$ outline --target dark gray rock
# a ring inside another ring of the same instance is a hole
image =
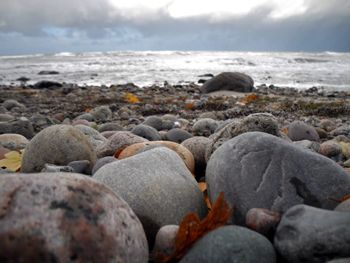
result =
[[[293,141],[309,140],[310,141],[319,141],[320,139],[318,134],[315,128],[303,122],[299,121],[293,121],[288,127],[288,137]]]
[[[101,133],[107,131],[124,131],[125,129],[123,127],[116,123],[105,123],[103,124],[98,127],[98,131]]]
[[[40,262],[135,262],[144,263],[148,262],[148,250],[147,241],[141,223],[125,201],[107,187],[83,175],[66,173],[42,173],[38,174],[6,174],[0,176],[0,248],[0,262],[21,262],[25,263]]]
[[[174,128],[170,130],[166,133],[166,140],[167,140],[181,144],[185,140],[190,138],[194,136],[193,135],[186,131],[182,129],[178,128]]]
[[[87,175],[91,175],[91,166],[92,168],[90,161],[86,160],[79,160],[77,161],[73,161],[67,164],[67,166],[72,168],[74,173],[78,173]]]
[[[214,133],[218,126],[218,122],[212,119],[208,118],[202,118],[204,119],[199,119],[199,120],[195,122],[192,128],[192,131],[194,135],[201,136],[209,137],[210,135]]]
[[[39,89],[54,89],[61,88],[63,85],[61,83],[53,81],[49,81],[45,80],[44,81],[40,81],[34,84],[34,88]]]
[[[224,72],[207,81],[202,85],[200,89],[202,93],[209,93],[209,92],[225,90],[240,92],[252,92],[254,87],[254,83],[253,79],[249,76],[243,73],[235,72]]]
[[[107,156],[113,156],[117,151],[119,152],[126,148],[128,146],[137,143],[149,141],[147,139],[143,138],[132,133],[128,131],[119,131],[117,132],[107,139],[107,141],[99,145],[96,149],[96,151],[98,158],[101,158]]]
[[[66,125],[53,125],[43,130],[34,137],[27,146],[23,155],[21,171],[25,173],[40,172],[43,168],[45,163],[48,163],[58,165],[67,165],[70,161],[85,160],[89,160],[91,164],[91,170],[96,160],[96,155],[91,144],[83,133],[72,126]]]
[[[195,243],[193,247],[189,251],[180,261],[180,263],[193,263],[197,262],[208,263],[226,263],[230,262],[235,263],[253,263],[257,262],[264,263],[272,263],[276,262],[276,257],[274,249],[271,243],[263,236],[246,228],[235,226],[225,226],[212,231],[207,234]]]
[[[85,120],[89,122],[91,122],[95,121],[95,120],[94,116],[90,113],[85,113],[83,114],[82,114],[76,117],[75,120]]]
[[[121,160],[105,165],[94,174],[93,178],[107,185],[127,202],[139,218],[143,225],[151,248],[154,241],[155,236],[161,226],[172,224],[179,224],[184,216],[191,212],[195,212],[201,217],[205,216],[207,211],[201,191],[200,191],[194,178],[185,165],[181,158],[173,151],[164,147],[159,147]]]
[[[92,170],[92,175],[94,175],[100,168],[109,163],[117,161],[118,159],[114,158],[116,157],[111,156],[107,156],[102,158],[101,158],[97,160]]]
[[[151,116],[147,117],[145,121],[142,124],[150,126],[154,128],[159,131],[162,130],[163,126],[163,121],[161,117],[155,116]]]
[[[215,200],[222,190],[228,202],[235,207],[234,220],[240,224],[244,223],[245,216],[249,209],[259,207],[282,213],[296,204],[306,204],[322,208],[333,209],[337,204],[328,197],[336,199],[348,194],[350,187],[350,177],[344,169],[331,160],[319,154],[304,150],[278,137],[259,132],[249,132],[236,137],[228,141],[215,151],[207,165],[206,180],[211,201]]]
[[[343,126],[339,127],[335,129],[330,132],[331,136],[334,137],[342,135],[349,137],[350,135],[350,126]]]
[[[194,136],[182,142],[181,145],[182,145],[188,149],[192,154],[194,158],[195,162],[195,173],[197,178],[200,177],[204,176],[207,163],[205,157],[206,148],[211,141],[210,139],[205,137],[199,136]]]
[[[283,216],[277,230],[274,241],[275,247],[280,255],[288,262],[296,263],[301,262],[319,263],[338,258],[350,256],[350,232],[349,228],[350,222],[350,213],[339,212],[320,209],[304,205],[296,205],[288,210]]]
[[[2,104],[2,106],[6,108],[8,110],[10,110],[16,107],[24,109],[27,107],[24,104],[20,103],[16,100],[12,99],[7,99],[9,100],[5,100]]]
[[[24,118],[21,118],[21,119],[8,122],[0,122],[0,134],[11,133],[18,134],[22,135],[28,139],[31,139],[34,135],[34,129],[32,123],[28,120]]]
[[[317,141],[303,140],[299,140],[301,141],[297,141],[293,142],[293,144],[307,150],[309,150],[313,152],[319,152],[320,150],[320,143],[316,142]]]
[[[258,208],[252,208],[247,212],[246,217],[246,221],[245,223],[247,227],[269,238],[270,239],[272,239],[275,233],[275,231],[279,222],[280,222],[281,216],[279,213],[271,211],[266,209]]]
[[[150,141],[157,141],[161,140],[161,137],[159,133],[156,129],[152,127],[147,125],[140,124],[136,126],[130,131],[134,134],[144,138]]]
[[[95,121],[100,122],[105,122],[111,119],[112,117],[112,113],[111,109],[107,106],[99,106],[91,110],[90,114],[94,117]]]
[[[208,161],[212,153],[218,148],[226,141],[239,135],[244,133],[249,132],[257,131],[271,134],[277,136],[281,136],[276,118],[272,115],[268,113],[257,113],[249,115],[241,120],[233,120],[226,124],[222,126],[223,127],[210,137],[212,141],[208,146],[206,150],[206,160]]]

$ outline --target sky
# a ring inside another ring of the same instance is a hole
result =
[[[350,0],[218,0],[212,1],[198,0],[10,0],[0,0],[0,55],[96,51],[143,50],[192,50],[237,51],[328,51],[350,52]]]

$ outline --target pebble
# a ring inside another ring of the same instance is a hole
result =
[[[53,125],[41,131],[29,142],[23,155],[21,171],[25,173],[40,172],[44,167],[45,163],[48,163],[58,165],[67,165],[70,161],[89,160],[91,164],[91,169],[96,160],[96,155],[91,144],[82,132],[72,126],[66,125]]]
[[[8,122],[0,122],[0,134],[10,133],[23,135],[25,137],[28,139],[30,139],[35,135],[33,126],[31,122],[27,119],[23,119],[25,118],[17,120]]]
[[[331,211],[317,208],[305,205],[295,205],[285,212],[277,229],[274,241],[275,247],[280,255],[288,262],[298,263],[299,262],[325,262],[329,260],[350,256],[350,233],[349,229],[350,219],[350,213]]]
[[[279,213],[271,211],[266,209],[258,208],[253,208],[248,211],[246,215],[246,219],[245,223],[247,227],[269,238],[269,239],[273,237],[275,233],[276,228],[279,222],[280,222],[281,216]]]
[[[29,142],[29,140],[25,137],[19,134],[1,134],[0,137],[0,145],[10,150],[19,150],[24,149]]]
[[[98,131],[101,133],[107,131],[124,131],[124,128],[117,123],[104,123],[100,125],[99,124]]]
[[[101,158],[97,160],[92,170],[92,175],[93,175],[102,167],[107,164],[118,160],[118,159],[114,158],[116,157],[111,156],[107,156],[102,158]]]
[[[143,228],[139,220],[126,202],[107,187],[85,176],[68,173],[42,173],[38,174],[6,174],[0,176],[0,232],[1,262],[115,262],[144,263],[148,262],[148,246]]]
[[[93,177],[94,179],[107,185],[127,202],[140,219],[144,227],[151,249],[153,246],[155,237],[161,226],[172,224],[179,224],[184,216],[191,212],[195,212],[202,218],[206,215],[207,209],[202,195],[193,176],[186,167],[181,158],[173,151],[164,147],[159,147],[116,162],[110,163],[104,166],[95,173]]]
[[[297,204],[305,204],[327,209],[333,209],[337,204],[327,197],[340,198],[348,194],[350,187],[350,177],[344,169],[331,160],[319,154],[305,150],[275,136],[260,132],[249,132],[238,136],[226,142],[214,152],[207,165],[206,175],[209,197],[212,202],[216,199],[220,192],[224,192],[226,198],[230,205],[235,208],[234,222],[244,225],[246,213],[252,208],[263,208],[273,211],[282,213]]]
[[[193,135],[186,131],[182,129],[178,128],[174,128],[170,130],[166,133],[166,138],[169,142],[170,141],[178,143],[181,143],[187,139],[193,137]]]
[[[197,262],[208,263],[225,263],[229,262],[246,263],[254,262],[265,263],[272,263],[276,262],[276,255],[272,244],[263,236],[249,229],[238,226],[224,226],[210,232],[196,242],[186,255],[178,262],[183,263],[193,263]]]
[[[154,128],[159,131],[162,130],[163,126],[163,121],[161,117],[155,116],[151,116],[147,117],[145,121],[142,124],[150,126]]]
[[[73,161],[67,164],[67,166],[72,168],[74,173],[78,173],[87,175],[91,175],[92,171],[91,168],[92,166],[89,160],[79,160],[77,161]]]
[[[113,114],[111,110],[108,106],[100,106],[92,109],[90,113],[94,118],[95,121],[100,122],[105,122],[111,119]]]
[[[203,136],[208,137],[212,134],[214,133],[218,126],[218,122],[212,119],[208,118],[202,118],[195,122],[192,128],[192,131],[194,135],[199,136]]]
[[[318,141],[321,139],[320,138],[315,128],[303,122],[299,121],[293,121],[288,127],[288,137],[293,141],[309,140],[310,141]]]
[[[161,140],[161,137],[159,133],[156,129],[152,127],[147,125],[140,124],[136,126],[130,131],[134,134],[144,138],[150,141],[157,141]]]
[[[156,258],[159,254],[167,256],[169,256],[175,252],[175,239],[178,232],[179,226],[177,225],[166,225],[162,227],[161,227],[158,232],[155,239],[155,243],[152,254]]]

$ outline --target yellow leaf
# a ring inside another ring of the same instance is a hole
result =
[[[19,151],[21,152],[13,151],[9,152],[4,155],[5,157],[4,159],[0,160],[0,167],[3,168],[7,169],[14,172],[18,172],[21,167],[22,158],[23,150]]]
[[[124,100],[125,101],[129,103],[139,103],[140,101],[138,97],[131,93],[127,93],[123,96]]]

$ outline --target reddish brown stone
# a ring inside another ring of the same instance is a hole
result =
[[[266,236],[271,237],[275,231],[275,229],[280,220],[281,216],[279,213],[271,211],[266,209],[258,208],[252,208],[247,212],[246,217],[246,226],[251,229],[256,231]]]

